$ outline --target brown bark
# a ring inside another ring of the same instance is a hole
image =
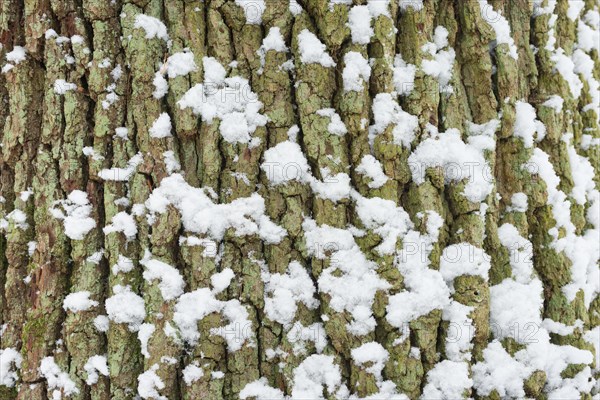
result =
[[[598,84],[600,73],[597,1],[457,0],[357,0],[351,1],[289,0],[5,0],[0,3],[0,289],[0,399],[133,399],[223,399],[309,396],[302,373],[325,388],[314,393],[330,398],[453,397],[498,398],[598,395],[600,328],[600,284],[598,276],[598,165],[599,159]],[[500,352],[525,371],[514,389],[506,389],[499,378],[486,387],[486,371],[512,367],[491,362],[491,352]],[[558,377],[536,362],[531,338],[546,349],[551,360],[568,353]],[[185,299],[195,299],[197,340],[191,340],[181,319]],[[535,291],[539,282],[539,296],[505,319],[498,315],[512,298]],[[208,116],[210,103],[219,107],[233,103],[246,106],[245,114]],[[479,266],[471,257],[448,260],[452,250],[485,255]],[[156,123],[168,115],[170,134],[156,135]],[[138,301],[144,314],[118,316]],[[366,41],[354,28],[370,17]],[[249,121],[249,138],[231,139]],[[176,71],[192,63],[175,59],[190,53],[195,69]],[[83,292],[85,308],[68,307]],[[232,273],[229,285],[218,290],[218,280]],[[190,96],[203,83],[204,99]],[[333,369],[332,384],[318,380]],[[280,34],[286,49],[270,42]],[[215,83],[220,68],[229,80]],[[473,184],[484,195],[468,196]]]

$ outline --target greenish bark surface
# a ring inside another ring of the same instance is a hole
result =
[[[0,369],[0,399],[169,399],[306,398],[306,379],[321,398],[565,398],[591,399],[600,394],[600,289],[598,260],[600,164],[598,1],[458,0],[296,0],[5,0],[0,3]],[[218,95],[220,102],[260,102],[264,122],[250,128],[251,140],[228,141],[220,115],[211,120],[179,101],[201,83],[213,93],[226,85],[208,81],[217,71],[218,62],[228,78],[244,78]],[[194,229],[183,209],[199,205],[170,202],[157,212],[156,192],[175,175],[186,181],[166,199],[201,190],[207,201],[223,205],[259,198],[258,205],[234,221],[225,212],[222,231]],[[195,321],[199,339],[191,344],[177,321],[183,293],[211,293],[210,304],[221,304]],[[502,288],[520,284],[533,288],[540,281],[539,299],[524,306],[531,321],[518,314],[509,322],[497,318]],[[143,303],[144,316],[132,323],[116,319],[107,304],[125,290]],[[92,226],[77,238],[66,229],[73,193],[85,194]],[[285,310],[296,280],[277,292],[274,288],[298,263],[313,291],[293,296],[293,312],[285,318],[272,310]],[[499,351],[525,371],[513,389],[502,388],[498,378],[480,371],[516,367],[491,361],[491,351]],[[471,249],[484,254],[484,273],[476,272],[477,262],[449,260],[450,249]],[[352,14],[361,10],[372,16],[367,41],[355,38]],[[427,162],[417,156],[420,150],[450,136],[461,145],[443,149]],[[313,34],[331,63],[307,60],[305,34]],[[558,372],[536,361],[533,343],[545,345],[552,362],[563,361]],[[264,163],[281,145],[300,151],[308,171],[289,152],[271,166]],[[190,52],[195,67],[184,73],[171,73],[175,56]],[[68,307],[70,296],[84,291],[92,302],[83,310]],[[363,60],[369,75],[355,73],[359,88],[347,88],[357,58]],[[170,135],[153,135],[155,121],[166,114],[170,121]],[[481,202],[466,195],[471,181],[486,184]],[[286,49],[269,47],[268,36],[280,34]],[[217,291],[216,276],[231,272],[229,285]],[[391,118],[386,122],[377,104],[385,99]],[[444,298],[428,299],[425,291],[438,290],[440,283]],[[372,159],[381,181],[362,166]],[[334,117],[345,126],[345,133],[333,132]],[[91,364],[97,355],[106,362],[106,371]],[[41,366],[50,359],[55,365],[54,376]],[[523,103],[532,111],[523,129]],[[270,167],[283,173],[284,180],[275,182]],[[245,310],[244,325],[230,316]],[[525,208],[516,205],[515,194],[527,199]],[[162,264],[156,277],[148,260]],[[139,23],[140,16],[152,17],[150,26]],[[466,384],[452,375],[460,367]],[[117,223],[124,216],[130,223],[120,230]],[[479,156],[475,165],[462,151]],[[409,311],[406,318],[394,317],[400,309]],[[267,225],[276,239],[264,239]],[[336,278],[338,287],[333,291],[326,284]],[[585,32],[596,42],[588,47]],[[549,101],[561,97],[560,108]],[[162,80],[169,87],[159,95]],[[528,276],[519,275],[524,262]],[[458,263],[459,273],[447,272]]]

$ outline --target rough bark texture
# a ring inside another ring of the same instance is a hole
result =
[[[590,398],[597,392],[600,307],[597,247],[587,245],[598,237],[599,134],[597,81],[600,77],[599,49],[586,47],[577,33],[583,23],[598,36],[597,1],[473,0],[376,1],[280,0],[1,0],[0,5],[0,246],[0,369],[0,399],[65,399],[211,399],[306,397],[299,371],[305,369],[323,397],[428,398],[436,387],[443,398],[452,398],[439,382],[453,383],[444,359],[465,367],[471,381],[460,394],[477,398],[526,397]],[[234,221],[226,222],[224,234],[188,227],[182,205],[172,201],[157,213],[147,201],[164,180],[179,174],[191,187],[206,188],[204,197],[222,205],[259,196],[266,217],[246,217],[250,226],[265,218],[287,231],[276,240],[267,240],[251,226],[246,231]],[[252,141],[228,141],[222,134],[218,115],[212,122],[178,101],[211,73],[210,56],[224,67],[228,76],[248,79],[241,96],[256,96],[268,121],[251,130]],[[213,291],[215,301],[233,305],[236,300],[247,313],[246,324],[234,323],[226,308],[205,314],[197,321],[198,341],[186,342],[175,319],[182,296],[165,297],[163,277],[150,275],[149,259],[168,264],[184,281],[186,294],[215,286],[212,276],[229,268],[235,275],[226,289]],[[493,317],[496,285],[516,280],[514,257],[533,260],[528,282],[541,280],[540,309],[533,321],[510,320],[511,335]],[[485,352],[498,339],[509,356],[528,366],[515,392],[483,388],[477,371],[492,364]],[[413,307],[402,295],[421,296],[416,288],[421,277],[409,272],[420,264],[449,288],[443,305],[408,317],[405,324],[392,317],[394,308]],[[463,147],[480,153],[485,165],[435,165],[410,155],[448,133],[457,132]],[[313,303],[295,298],[291,318],[278,318],[268,311],[289,305],[268,303],[293,298],[268,291],[275,277],[284,278],[296,261],[308,275],[314,290]],[[111,319],[107,330],[100,329],[97,317],[110,314],[104,304],[125,286],[143,300],[146,318],[133,324]],[[77,190],[86,193],[95,226],[76,239],[66,231],[67,197]],[[519,355],[546,334],[553,351],[562,347],[578,357],[563,357],[558,383],[544,367]],[[456,249],[483,249],[489,268],[482,275],[466,267],[449,280],[442,281],[449,245]],[[410,130],[410,120],[389,121],[378,129],[374,103],[385,93],[418,122],[406,141],[398,140],[396,130]],[[265,165],[265,152],[283,143],[297,142],[310,168],[309,178],[299,175],[298,163]],[[348,20],[353,7],[382,2],[386,11],[372,14],[369,43],[354,38]],[[336,66],[304,61],[299,37],[306,29],[320,39]],[[352,54],[370,61],[370,73],[354,91],[344,87]],[[519,104],[529,103],[545,132],[518,134]],[[196,68],[187,74],[169,74],[168,56],[191,51]],[[480,202],[465,197],[472,169],[491,185]],[[446,82],[424,67],[442,52],[453,50],[456,59],[441,63],[450,73]],[[381,287],[364,294],[367,283],[343,266],[361,262]],[[67,295],[86,291],[95,304],[79,312],[64,306]],[[288,51],[261,51],[263,39],[277,26]],[[142,13],[165,25],[168,39],[154,35],[136,22]],[[370,155],[388,179],[379,185],[358,166]],[[89,359],[104,355],[109,371],[90,384]],[[165,112],[171,119],[171,136],[152,136],[153,123]],[[322,109],[334,109],[348,132],[333,134]],[[133,218],[134,234],[108,228],[121,216]],[[469,338],[458,359],[451,348],[457,329]],[[39,367],[48,356],[65,375],[52,378]],[[498,38],[493,26],[505,20],[514,44]],[[514,227],[522,242],[503,241],[499,230]],[[168,93],[155,96],[157,75],[168,82]],[[560,56],[575,62],[570,75],[560,69]],[[567,203],[571,221],[559,221],[558,208]],[[339,294],[327,289],[325,279],[338,277]],[[327,361],[333,364],[333,384],[322,377]],[[544,176],[550,165],[559,180],[554,188]],[[561,108],[545,104],[554,94],[565,100]],[[352,351],[368,343],[366,362]],[[528,205],[523,209],[512,196],[524,192]],[[357,320],[374,322],[369,328],[350,329]],[[470,306],[460,322],[450,312]],[[582,163],[593,170],[593,182],[581,171]],[[286,178],[275,185],[272,171],[281,171]],[[188,380],[189,365],[204,372]],[[341,186],[343,194],[333,199],[330,188]],[[549,320],[564,324],[565,330],[549,328]],[[483,137],[494,145],[477,147],[476,140]],[[355,304],[339,305],[356,291]],[[447,30],[447,45],[440,38],[440,26]],[[116,269],[128,258],[134,268]],[[390,220],[406,227],[389,231]],[[391,236],[391,251],[379,247]],[[591,254],[581,267],[580,252]],[[148,391],[146,377],[157,374]],[[415,76],[400,68],[401,58]],[[350,249],[343,233],[354,236]],[[261,386],[263,397],[248,388]],[[584,72],[582,57],[593,67]],[[386,353],[381,366],[375,353]],[[138,337],[151,330],[144,344]]]

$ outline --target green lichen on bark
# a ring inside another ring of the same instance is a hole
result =
[[[287,395],[294,393],[299,367],[313,354],[333,356],[342,384],[359,397],[381,396],[382,381],[391,381],[396,391],[416,400],[424,393],[439,363],[448,357],[453,324],[439,307],[419,315],[400,328],[388,320],[390,297],[412,291],[413,283],[399,270],[399,258],[411,245],[400,232],[390,254],[377,251],[387,232],[362,220],[357,199],[385,199],[408,213],[409,229],[434,239],[423,250],[425,267],[437,273],[446,247],[466,243],[486,252],[491,266],[487,278],[467,273],[454,277],[448,302],[471,308],[470,356],[464,360],[471,378],[496,334],[490,323],[494,286],[516,279],[515,249],[506,245],[498,231],[511,223],[530,246],[534,278],[543,284],[541,318],[565,324],[569,333],[549,332],[550,343],[596,353],[588,334],[600,325],[600,294],[579,289],[571,296],[569,285],[580,278],[576,256],[556,241],[598,232],[593,222],[599,178],[599,131],[596,81],[600,79],[599,49],[583,50],[578,31],[598,14],[597,0],[585,0],[575,19],[571,1],[533,3],[526,0],[392,1],[371,22],[372,33],[369,44],[352,41],[351,7],[373,7],[372,1],[268,0],[245,3],[229,0],[31,0],[4,0],[0,5],[0,217],[0,349],[15,348],[23,357],[15,387],[0,386],[1,399],[47,399],[55,389],[39,368],[42,359],[51,355],[76,387],[70,399],[133,399],[138,391],[139,375],[155,370],[162,385],[155,385],[158,395],[170,399],[233,399],[258,378]],[[169,204],[162,213],[148,212],[150,195],[175,172],[217,204],[226,204],[258,194],[264,199],[264,215],[287,232],[279,242],[264,241],[259,234],[243,235],[229,224],[223,236],[186,227],[181,204]],[[376,327],[363,334],[351,333],[352,313],[339,305],[336,295],[322,290],[324,275],[343,276],[336,264],[337,241],[319,250],[308,246],[306,221],[347,231],[386,288],[374,291],[371,310]],[[265,125],[253,127],[250,143],[226,141],[220,116],[211,121],[177,102],[192,88],[208,80],[204,57],[214,57],[230,77],[243,77],[249,82],[240,94],[261,102],[260,113],[268,118]],[[223,312],[211,312],[197,323],[200,339],[194,347],[183,340],[174,319],[178,299],[164,299],[161,280],[144,277],[148,257],[173,266],[185,283],[185,292],[215,287],[210,278],[230,267],[235,277],[224,291],[213,293],[219,302],[238,301],[248,315],[248,325],[221,332],[230,321]],[[495,145],[481,150],[491,191],[480,203],[464,196],[470,177],[452,180],[443,166],[425,168],[423,182],[415,182],[415,164],[408,159],[419,147],[455,130],[469,147],[481,139],[480,126],[498,126],[487,134]],[[269,280],[277,273],[280,279],[296,261],[310,277],[318,307],[298,302],[290,324],[272,319],[267,308]],[[98,329],[97,318],[107,315],[105,301],[115,294],[116,285],[127,286],[144,300],[145,322],[154,328],[146,344],[139,341],[137,328],[111,320],[107,332]],[[287,141],[297,143],[313,175],[275,184],[263,164],[265,152]],[[385,93],[419,121],[411,143],[397,143],[394,123],[375,133],[374,99]],[[51,211],[76,189],[86,193],[95,225],[79,240],[66,235],[64,222]],[[530,145],[516,134],[519,102],[530,103],[545,131]],[[336,66],[304,61],[298,37],[305,29],[315,35]],[[521,383],[526,397],[545,398],[556,388],[545,370],[534,369]],[[371,72],[358,91],[344,88],[350,53],[367,61]],[[441,49],[456,51],[447,86],[425,67]],[[353,350],[375,341],[388,353],[380,371],[356,360]],[[335,200],[315,189],[336,176],[349,176],[349,192]],[[189,73],[170,77],[169,56],[191,51],[195,66]],[[86,291],[98,305],[83,311],[64,310],[63,302],[68,294]],[[120,212],[133,216],[136,235],[102,231]],[[106,356],[109,374],[88,385],[88,360],[95,355]],[[581,203],[577,194],[581,160],[587,160],[595,173]],[[565,381],[588,371],[600,379],[599,365],[570,363],[561,372]],[[357,168],[370,154],[387,179],[379,185]],[[163,112],[171,119],[171,136],[156,138],[149,131]],[[559,184],[549,188],[546,167],[530,162],[539,150],[546,154]],[[265,39],[277,27],[287,50],[264,50]],[[343,136],[330,132],[331,119],[323,109],[334,110],[348,131]],[[563,193],[574,232],[560,220],[557,190]],[[512,358],[528,344],[511,337],[500,340]],[[497,388],[486,395],[476,385],[463,391],[462,397],[502,398]],[[512,42],[497,37],[498,15],[509,25]],[[396,70],[397,56],[415,68],[414,80]],[[570,78],[556,64],[562,54],[575,64]],[[157,75],[169,85],[165,96],[155,95]],[[526,211],[514,206],[513,194],[527,195]],[[125,256],[134,264],[130,271],[112,270]],[[23,46],[25,59],[8,64],[16,46]],[[440,216],[439,236],[428,231],[428,221]],[[228,334],[243,342],[240,349],[231,351]],[[192,380],[184,371],[191,365],[203,372]],[[553,95],[565,99],[561,107],[545,104]],[[141,15],[157,18],[150,27],[137,21]],[[447,31],[447,44],[439,46],[441,26]],[[169,38],[148,31],[163,26]],[[581,83],[580,93],[572,92],[574,79]],[[597,388],[580,393],[589,399]],[[75,85],[61,92],[60,83]]]

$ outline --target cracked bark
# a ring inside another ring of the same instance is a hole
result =
[[[295,353],[284,326],[265,317],[261,267],[272,273],[284,273],[290,261],[299,260],[315,281],[332,260],[309,256],[303,239],[302,220],[309,216],[321,224],[345,229],[348,223],[364,229],[349,200],[336,203],[314,196],[308,184],[294,182],[272,188],[260,165],[264,151],[287,139],[288,128],[296,124],[301,128],[297,139],[316,177],[322,180],[321,169],[350,174],[353,186],[362,196],[392,200],[405,209],[422,232],[426,226],[416,215],[432,209],[445,219],[440,236],[431,253],[431,268],[438,269],[441,251],[449,244],[468,242],[493,256],[489,282],[468,275],[456,279],[454,301],[474,307],[473,363],[479,360],[491,336],[489,321],[489,287],[510,276],[509,255],[497,237],[498,227],[508,221],[533,242],[535,269],[544,284],[544,316],[572,326],[579,318],[588,329],[600,324],[600,297],[586,309],[581,293],[570,303],[560,289],[571,280],[569,259],[551,248],[548,230],[556,226],[543,180],[521,169],[533,152],[512,135],[516,100],[523,99],[535,106],[548,134],[537,146],[547,152],[560,180],[560,189],[569,194],[574,183],[563,132],[572,131],[576,145],[586,131],[598,137],[596,111],[583,108],[592,101],[587,82],[579,99],[573,98],[544,47],[548,39],[549,15],[532,19],[528,0],[490,0],[509,21],[520,58],[513,60],[505,43],[489,51],[494,32],[481,15],[478,3],[470,0],[451,2],[426,0],[422,10],[400,10],[396,1],[391,1],[389,12],[373,21],[374,37],[369,45],[353,44],[346,24],[348,7],[339,4],[330,9],[327,0],[301,0],[304,11],[294,17],[285,1],[267,0],[261,25],[247,25],[242,8],[228,0],[116,0],[4,0],[0,5],[0,60],[17,45],[25,47],[28,58],[0,76],[0,196],[0,218],[17,209],[25,213],[28,225],[24,230],[11,221],[0,239],[0,323],[7,325],[0,338],[0,348],[14,347],[22,353],[21,382],[16,388],[0,387],[1,399],[45,399],[51,396],[37,366],[49,354],[78,386],[77,399],[131,399],[135,394],[139,375],[157,363],[164,386],[160,393],[170,399],[234,399],[247,383],[266,376],[271,386],[291,393],[293,372],[305,356]],[[376,94],[394,91],[392,68],[397,53],[407,62],[419,66],[426,55],[420,48],[431,40],[438,24],[449,29],[449,45],[456,50],[451,96],[440,94],[438,81],[418,68],[411,94],[398,99],[403,109],[419,118],[419,129],[413,148],[422,140],[430,124],[442,131],[457,127],[466,138],[467,122],[481,123],[500,118],[496,149],[485,154],[494,174],[494,190],[483,203],[488,207],[485,219],[479,217],[480,207],[460,196],[465,183],[447,187],[439,171],[429,170],[422,185],[412,182],[407,148],[394,144],[391,126],[370,145],[366,120],[374,120],[369,108]],[[410,322],[410,339],[397,345],[401,332],[384,319],[389,296],[405,288],[402,276],[393,265],[393,257],[375,253],[380,237],[370,230],[356,242],[391,286],[389,293],[377,292],[373,309],[378,329],[358,338],[345,329],[352,316],[332,310],[329,296],[319,292],[320,307],[314,311],[300,304],[294,320],[306,326],[322,321],[328,341],[324,354],[335,355],[345,382],[361,396],[377,393],[374,375],[352,362],[351,350],[371,340],[381,343],[391,354],[382,374],[411,398],[419,398],[428,372],[443,357],[448,325],[439,309]],[[148,226],[145,217],[136,217],[137,239],[127,242],[120,233],[103,234],[102,229],[116,214],[144,201],[168,174],[163,153],[173,150],[189,185],[214,189],[221,204],[259,192],[264,197],[267,215],[289,233],[280,244],[265,244],[257,237],[238,238],[232,231],[209,248],[184,245],[179,236],[186,236],[176,209],[171,208]],[[164,329],[172,317],[174,302],[164,302],[157,284],[144,281],[139,263],[148,248],[154,257],[176,267],[185,278],[187,292],[210,285],[210,276],[228,266],[237,276],[220,300],[237,299],[249,309],[254,344],[229,353],[224,339],[209,333],[224,324],[224,317],[213,313],[198,324],[203,340],[192,350],[173,340]],[[261,140],[258,146],[228,143],[220,137],[217,122],[211,125],[176,105],[179,98],[204,77],[202,57],[215,57],[232,75],[246,77],[262,102],[270,121],[253,134]],[[94,329],[94,318],[104,313],[103,306],[80,313],[65,313],[61,304],[68,293],[86,290],[100,303],[113,294],[114,285],[128,285],[145,299],[148,322],[156,326],[148,345],[149,359],[143,356],[137,335],[122,324],[111,324],[106,334]],[[94,209],[95,228],[82,241],[70,240],[48,210],[75,189],[85,191]],[[168,55],[187,48],[193,52],[198,71],[169,80],[169,94],[161,100],[153,97],[153,78]],[[371,80],[362,92],[343,92],[344,55],[352,50],[373,61]],[[300,62],[297,35],[306,28],[318,36],[338,65],[334,68]],[[557,2],[557,45],[572,53],[576,39],[576,24],[567,17],[567,0]],[[390,180],[375,190],[355,168],[366,153],[376,156]],[[168,27],[172,48],[159,38],[146,39],[142,29],[134,29],[135,16],[141,13],[158,18]],[[122,167],[139,151],[144,160],[128,182],[102,180],[98,174],[103,168]],[[84,364],[94,354],[106,354],[111,375],[87,386]],[[257,52],[270,28],[279,26],[290,53],[267,51],[263,66]],[[327,135],[328,118],[315,114],[322,108],[335,108],[348,129],[346,136]],[[151,122],[166,111],[173,122],[172,138],[150,139]],[[203,368],[204,376],[190,385],[183,383],[181,369],[194,361]],[[525,192],[531,205],[526,213],[507,210],[512,193]],[[578,333],[553,337],[554,342],[593,350]],[[596,169],[596,188],[598,184],[599,147],[576,148]],[[586,206],[572,205],[571,214],[580,234],[586,227]],[[129,257],[136,266],[131,272],[114,274],[109,270],[121,256]],[[545,377],[538,373],[528,381],[528,395],[540,398]],[[540,104],[556,93],[566,99],[560,114]],[[77,84],[77,89],[58,96],[52,88],[56,78]],[[44,34],[49,28],[64,36],[80,35],[82,42],[61,42]],[[125,126],[129,131],[129,141],[113,139],[115,128]],[[290,354],[284,359],[267,356],[267,349],[279,348]],[[89,257],[102,248],[105,252],[101,263],[89,262]],[[90,146],[102,159],[83,156],[83,147]],[[598,52],[592,52],[596,78],[600,77]],[[293,56],[295,72],[279,67]],[[110,71],[120,64],[123,76],[115,81]],[[119,97],[110,107],[103,106],[113,92]],[[212,379],[210,371],[224,371],[224,379]],[[24,201],[19,195],[31,187],[34,194]],[[572,365],[567,373],[574,376],[583,366]],[[519,345],[508,340],[503,344],[514,352]],[[27,245],[32,241],[38,242],[31,257]],[[313,344],[308,344],[304,355],[316,352]],[[411,348],[419,348],[421,357],[412,357]],[[586,9],[594,8],[594,0],[586,0]],[[114,201],[129,196],[129,204]]]

